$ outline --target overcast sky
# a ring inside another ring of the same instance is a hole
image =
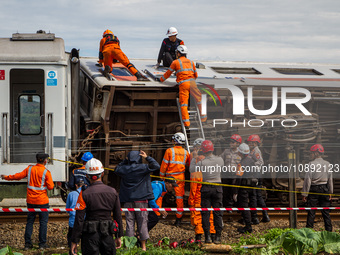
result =
[[[0,37],[10,37],[14,32],[30,33],[42,29],[64,39],[67,52],[74,48],[80,49],[81,56],[97,56],[100,39],[104,30],[110,29],[117,35],[121,42],[121,47],[129,58],[157,58],[159,48],[169,26],[175,26],[179,32],[178,37],[184,41],[190,51],[188,57],[194,60],[258,61],[269,62],[297,62],[340,63],[340,0],[204,0],[184,1],[174,0],[170,1],[156,0],[41,0],[7,0],[1,2],[0,13]]]

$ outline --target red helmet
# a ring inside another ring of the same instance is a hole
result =
[[[324,153],[324,149],[322,145],[320,144],[316,144],[312,146],[311,147],[310,151],[313,152],[315,152]]]
[[[206,152],[214,151],[214,147],[213,143],[209,140],[206,140],[202,142],[201,149],[203,153],[208,153]]]
[[[107,29],[107,31],[106,29],[103,33],[103,37],[104,37],[109,34],[112,34],[113,36],[113,32],[112,31]]]
[[[248,142],[251,141],[261,143],[260,137],[259,136],[255,134],[256,135],[250,135],[247,140]]]
[[[237,134],[233,134],[230,139],[235,140],[237,142],[242,143],[242,137],[241,136]]]

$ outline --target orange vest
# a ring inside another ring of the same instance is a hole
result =
[[[169,68],[160,79],[161,81],[162,82],[168,78],[169,78],[172,72],[176,70],[176,77],[177,77],[176,81],[179,85],[184,82],[189,81],[195,80],[198,76],[194,62],[186,58],[186,57],[183,56],[173,61]]]
[[[4,178],[7,180],[18,180],[22,179],[26,177],[28,178],[27,183],[27,203],[31,204],[40,205],[49,203],[49,199],[47,195],[47,189],[52,190],[54,187],[54,185],[50,171],[46,169],[44,165],[38,163],[38,164],[29,166],[21,172],[14,175],[9,175]]]
[[[185,168],[189,165],[189,157],[190,159],[189,153],[185,149],[180,146],[176,146],[166,150],[161,166],[160,171],[160,175],[161,177],[172,176],[177,179],[177,178],[184,179]]]

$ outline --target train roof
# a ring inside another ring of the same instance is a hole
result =
[[[17,33],[13,34],[11,38],[0,38],[0,63],[29,63],[31,62],[35,64],[40,62],[44,63],[51,62],[66,65],[68,57],[66,51],[65,53],[64,40],[61,38],[57,38],[54,34],[50,33],[42,33],[22,34]]]
[[[213,85],[217,88],[224,88],[225,84],[236,85],[261,86],[283,86],[306,87],[340,87],[340,64],[299,63],[275,63],[253,62],[214,61],[213,61],[195,61],[198,74],[197,82]],[[102,68],[97,65],[97,58],[89,57],[80,57],[81,69],[101,88],[105,86],[140,87],[172,87],[176,85],[176,77],[174,74],[163,83],[157,82],[152,77],[161,77],[167,68],[161,67],[157,69],[154,68],[156,61],[155,59],[130,59],[131,63],[148,78],[148,81],[130,81],[108,80],[102,73]]]

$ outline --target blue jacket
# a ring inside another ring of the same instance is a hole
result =
[[[159,207],[156,203],[157,199],[162,196],[163,191],[164,192],[167,192],[164,181],[154,181],[150,183],[152,184],[151,185],[153,190],[154,198],[153,200],[149,200],[149,207],[152,208],[159,208]]]
[[[142,158],[139,151],[130,151],[126,159],[117,166],[114,172],[121,177],[120,190],[119,194],[120,202],[131,202],[147,200],[152,200],[154,197],[151,185],[150,173],[159,169],[161,167],[156,160],[149,156],[145,159],[150,163],[148,164],[142,164]]]
[[[66,208],[74,209],[76,205],[79,195],[82,189],[80,188],[78,188],[78,190],[70,192],[67,197],[66,206]],[[74,224],[76,211],[70,211],[69,214],[69,227],[73,228]]]

